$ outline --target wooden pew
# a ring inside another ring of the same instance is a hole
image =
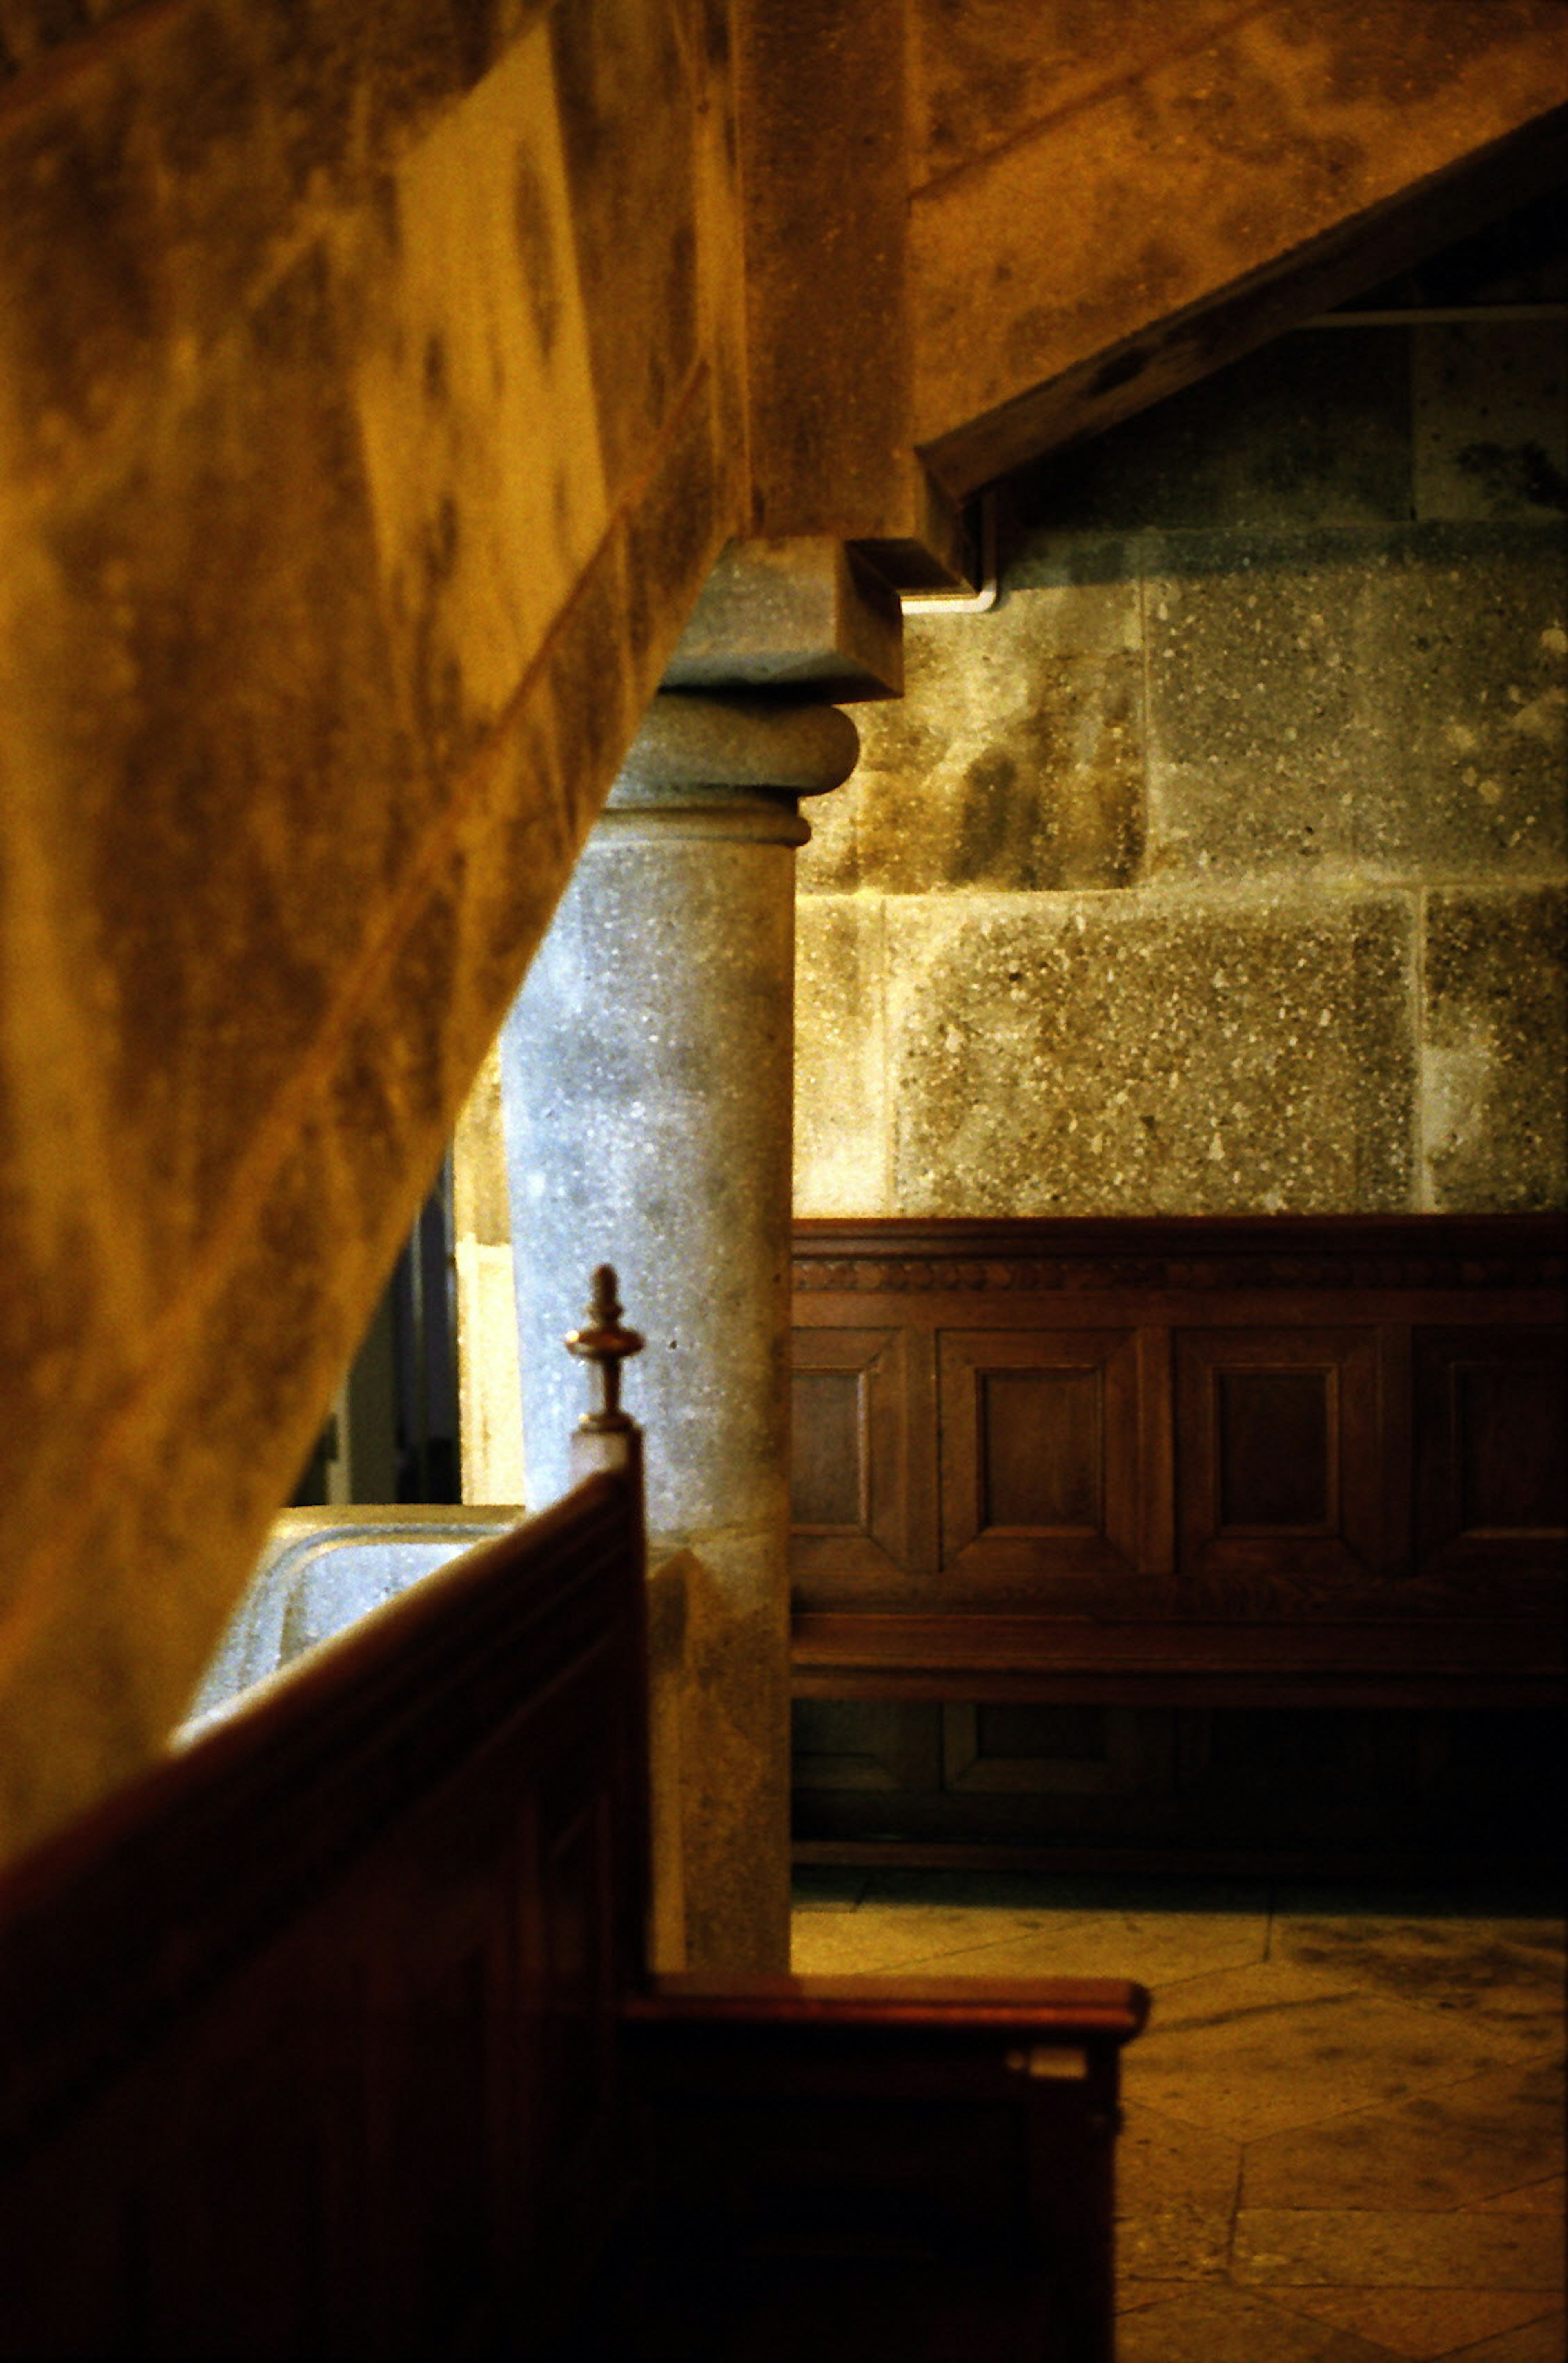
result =
[[[450,1565],[306,1658],[0,1881],[0,2357],[650,2358],[1002,2358],[1109,2363],[1111,2164],[1119,2048],[1142,2025],[1148,1998],[1121,1980],[956,1985],[776,1979],[709,1985],[651,1978],[639,1439],[615,1403],[622,1332],[611,1280],[575,1344],[606,1371],[604,1400],[576,1439],[582,1482],[563,1503]]]
[[[1138,1706],[1520,1708],[1563,1700],[1564,1285],[1568,1229],[1560,1216],[1535,1215],[805,1221],[795,1228],[794,1661],[796,1696]]]

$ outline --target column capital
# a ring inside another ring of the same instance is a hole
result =
[[[828,793],[849,777],[859,756],[859,739],[853,723],[835,706],[750,696],[661,691],[651,703],[610,793],[598,826],[617,830],[629,825],[675,828],[682,834],[743,836],[802,844],[810,833],[795,811],[796,798]]]
[[[814,695],[839,703],[881,699],[903,693],[902,615],[898,594],[865,559],[844,542],[825,535],[779,538],[739,538],[728,542],[710,572],[663,677],[666,691],[745,691]]]

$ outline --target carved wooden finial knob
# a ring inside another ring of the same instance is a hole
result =
[[[596,1365],[601,1383],[601,1403],[581,1415],[578,1428],[590,1432],[626,1429],[632,1426],[629,1416],[619,1408],[621,1365],[625,1359],[643,1349],[643,1336],[622,1325],[616,1271],[606,1264],[595,1268],[584,1327],[568,1334],[563,1341],[570,1352]]]

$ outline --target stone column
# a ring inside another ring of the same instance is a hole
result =
[[[831,705],[665,691],[654,700],[505,1029],[502,1054],[523,1394],[527,1501],[538,1508],[564,1490],[575,1400],[560,1337],[579,1322],[584,1273],[599,1261],[616,1265],[628,1317],[647,1336],[647,1351],[627,1371],[627,1405],[646,1429],[649,1519],[655,1563],[679,1552],[684,1579],[679,1736],[684,1960],[691,1968],[768,1971],[788,1966],[788,1358],[793,1024],[794,849],[809,836],[796,803],[847,778],[858,752],[854,726]]]

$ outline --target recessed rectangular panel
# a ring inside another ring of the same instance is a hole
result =
[[[1101,1380],[1098,1369],[986,1371],[982,1374],[984,1525],[1094,1531],[1101,1525],[1103,1503]]]
[[[453,2292],[481,2285],[491,2265],[488,2212],[490,2148],[488,2100],[493,2088],[486,2038],[488,2018],[485,1957],[477,1950],[448,1967],[439,1980],[407,1994],[408,2036],[402,2073],[391,2088],[392,2137],[399,2148],[398,2187],[421,2192],[423,2203],[406,2220],[406,2265],[417,2324],[436,2350],[453,2304]],[[432,2158],[443,2161],[440,2174],[420,2176]]]
[[[1126,1573],[1138,1564],[1139,1371],[1136,1333],[1119,1328],[1030,1329],[945,1332],[940,1337],[940,1469],[945,1566],[962,1569],[966,1597],[982,1588],[995,1598],[1017,1593],[1044,1574],[1075,1577]]]
[[[976,1705],[976,1737],[980,1757],[1073,1761],[1104,1761],[1107,1755],[1106,1710],[1099,1706],[1023,1703],[995,1701]]]
[[[1330,1458],[1330,1400],[1333,1372],[1329,1370],[1230,1369],[1218,1371],[1216,1411],[1220,1529],[1323,1529],[1333,1514]]]
[[[1466,1532],[1512,1533],[1551,1532],[1568,1523],[1568,1414],[1562,1359],[1549,1353],[1537,1359],[1461,1361],[1454,1370],[1462,1524]]]
[[[1417,1331],[1414,1342],[1417,1525],[1420,1565],[1429,1573],[1508,1570],[1543,1575],[1564,1571],[1564,1526],[1568,1522],[1568,1451],[1563,1439],[1568,1418],[1561,1332],[1544,1323],[1511,1327],[1493,1323]]]
[[[1379,1572],[1384,1534],[1381,1481],[1385,1455],[1384,1409],[1388,1391],[1380,1376],[1379,1332],[1372,1326],[1332,1327],[1305,1323],[1175,1330],[1175,1448],[1179,1549],[1184,1574],[1258,1579],[1275,1589],[1296,1579],[1363,1578]]]
[[[974,1705],[947,1705],[943,1710],[943,1786],[951,1795],[971,1792],[1065,1796],[1106,1796],[1130,1792],[1145,1776],[1137,1717],[1127,1710],[1089,1705],[981,1703]]]
[[[798,1792],[891,1792],[936,1787],[940,1781],[941,1708],[931,1702],[795,1699],[792,1710],[792,1787]]]
[[[791,1522],[797,1527],[861,1529],[866,1523],[864,1452],[863,1372],[854,1370],[801,1370],[793,1376]]]
[[[934,1437],[925,1441],[917,1457],[911,1449],[912,1427],[920,1416],[913,1342],[906,1331],[801,1326],[793,1331],[791,1530],[790,1560],[794,1602],[797,1608],[849,1607],[871,1598],[907,1598],[918,1585],[920,1568],[934,1559]],[[929,1382],[923,1399],[928,1422],[933,1415]]]

